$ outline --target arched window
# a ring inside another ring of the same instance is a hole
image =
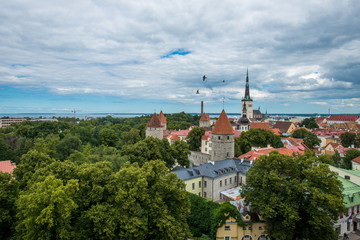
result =
[[[268,236],[263,234],[259,236],[257,240],[269,240],[269,238],[267,237]]]
[[[253,240],[253,239],[250,235],[246,235],[242,237],[242,240]]]
[[[218,136],[218,140],[222,139],[220,138],[222,137]]]

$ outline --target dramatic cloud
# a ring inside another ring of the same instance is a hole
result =
[[[231,0],[219,2],[204,1],[96,1],[83,0],[73,1],[29,1],[3,0],[0,4],[0,85],[24,91],[39,91],[65,99],[73,95],[83,95],[94,101],[99,97],[107,96],[124,101],[135,101],[139,104],[153,101],[152,106],[169,104],[169,111],[183,110],[189,112],[198,108],[197,103],[202,100],[207,101],[209,110],[219,113],[224,100],[229,112],[240,112],[240,100],[244,94],[246,69],[249,69],[251,93],[256,106],[262,106],[272,112],[326,112],[329,106],[342,112],[358,112],[360,91],[360,4],[357,0],[331,1],[240,1]],[[58,104],[47,109],[69,109],[68,105]],[[89,104],[89,111],[100,111],[99,107]],[[133,112],[147,110],[134,106]],[[204,74],[208,77],[206,81],[201,81]],[[126,109],[116,109],[121,112]]]

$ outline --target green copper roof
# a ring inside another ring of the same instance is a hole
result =
[[[360,203],[360,186],[350,181],[339,176],[337,176],[338,180],[342,183],[343,187],[343,192],[342,192],[344,196],[343,200],[344,204],[346,207],[350,207],[355,205],[359,205]]]

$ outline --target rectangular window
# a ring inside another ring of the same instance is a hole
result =
[[[198,195],[201,196],[201,192],[199,192]]]
[[[227,179],[225,179],[225,187],[227,184]]]
[[[247,228],[250,230],[252,230],[252,227]]]
[[[226,236],[225,235],[224,240],[230,240],[232,238],[230,236]]]
[[[225,226],[225,230],[228,231],[230,230],[230,226]]]
[[[230,180],[230,184],[232,184],[232,178],[230,176],[229,182]]]
[[[203,193],[204,196],[202,196],[206,198],[206,192]]]
[[[220,187],[222,187],[222,180],[220,180]]]
[[[234,182],[237,183],[237,176],[234,177]]]
[[[195,183],[192,183],[192,190],[196,189],[195,188]]]
[[[208,187],[207,186],[207,181],[204,181],[204,188]]]
[[[261,226],[259,226],[259,230],[262,230],[264,228]]]
[[[205,152],[207,152],[207,148],[205,148]]]
[[[201,181],[199,181],[199,188],[201,188]]]

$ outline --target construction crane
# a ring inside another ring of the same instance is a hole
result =
[[[76,110],[75,107],[72,111],[74,114],[74,119],[76,123],[76,112],[81,112],[81,110]]]

